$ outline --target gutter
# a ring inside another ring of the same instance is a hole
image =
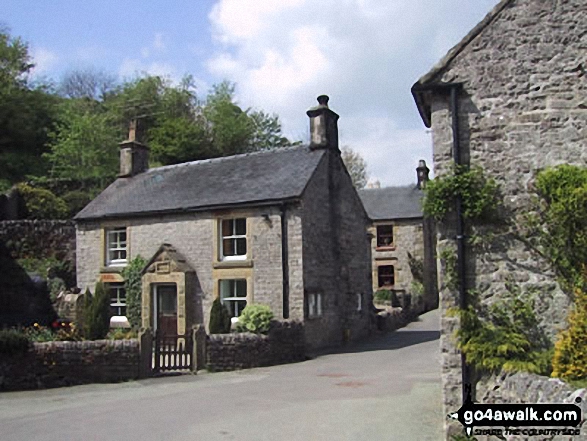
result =
[[[456,209],[457,223],[456,227],[457,255],[457,273],[459,292],[459,306],[463,311],[467,308],[466,263],[465,244],[466,246],[465,225],[463,211],[463,204],[462,197],[458,194],[456,202]],[[459,166],[463,165],[461,154],[459,123],[459,116],[458,95],[462,88],[462,84],[455,83],[450,85],[450,111],[452,119],[453,147],[453,158],[456,165]],[[462,399],[463,405],[470,397],[471,389],[470,372],[470,368],[467,363],[465,355],[461,351],[462,391]]]
[[[285,319],[289,318],[289,260],[288,237],[287,214],[287,207],[285,203],[280,206],[281,226],[281,239],[282,261],[282,288],[283,304],[282,308],[283,312],[283,318]]]
[[[256,202],[248,202],[213,205],[209,205],[200,207],[167,209],[142,212],[131,212],[107,214],[98,216],[74,217],[73,220],[78,223],[87,222],[94,222],[100,220],[109,220],[124,219],[140,217],[150,217],[171,214],[179,214],[221,210],[229,209],[250,208],[254,208],[281,205],[285,203],[293,203],[298,201],[300,197],[296,196],[282,199],[269,200]]]
[[[435,92],[444,95],[449,94],[449,108],[451,116],[453,140],[453,160],[457,166],[464,165],[461,153],[459,121],[459,104],[458,102],[459,94],[463,89],[463,83],[440,83],[424,85],[416,83],[411,90],[425,124],[429,129],[431,126],[431,110],[429,106],[424,103],[424,94],[430,94]],[[468,308],[466,277],[466,248],[465,223],[463,213],[463,206],[462,197],[458,196],[456,202],[456,209],[457,223],[456,228],[457,258],[458,300],[459,308],[464,309]],[[467,363],[465,355],[461,352],[462,390],[462,400],[463,404],[470,398],[471,388],[471,373],[470,368]]]

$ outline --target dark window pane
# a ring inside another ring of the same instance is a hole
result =
[[[232,256],[235,254],[234,249],[234,240],[232,239],[224,239],[223,242],[223,255],[226,256]]]
[[[386,226],[377,226],[377,246],[391,246],[393,243],[393,226],[390,225]]]
[[[237,219],[235,220],[236,226],[236,235],[245,235],[246,233],[246,219]]]
[[[394,266],[378,266],[378,283],[380,287],[385,286],[390,286],[394,285],[395,281],[394,272]]]
[[[222,223],[222,234],[224,237],[229,236],[231,236],[233,232],[233,220],[223,220]]]
[[[246,255],[247,251],[246,243],[246,239],[244,238],[238,238],[240,239],[235,239],[236,241],[236,255]]]
[[[236,291],[235,296],[238,297],[246,297],[247,293],[247,289],[246,280],[242,279],[238,279],[240,280],[235,280],[236,286]]]

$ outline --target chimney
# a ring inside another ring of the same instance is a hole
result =
[[[429,171],[430,171],[426,164],[425,160],[420,160],[417,169],[416,168],[417,174],[417,188],[420,189],[424,189],[429,179]]]
[[[140,120],[135,118],[131,120],[129,127],[129,132],[128,139],[120,143],[120,170],[119,177],[131,177],[148,170],[148,154],[149,150],[147,146],[141,142],[143,138],[144,131]]]
[[[319,105],[308,110],[307,113],[310,119],[310,149],[331,149],[338,150],[338,133],[337,122],[340,116],[328,108],[329,97],[323,94],[317,98]]]

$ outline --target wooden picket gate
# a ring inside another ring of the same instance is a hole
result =
[[[154,373],[169,371],[192,370],[193,345],[192,336],[188,333],[182,335],[166,334],[157,330],[154,340],[153,365],[152,363]]]

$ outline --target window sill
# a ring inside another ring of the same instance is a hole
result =
[[[228,268],[253,268],[253,262],[250,258],[246,260],[232,260],[218,261],[213,263],[213,269]]]
[[[396,249],[396,247],[394,246],[378,246],[377,248],[376,246],[376,251],[395,251]]]
[[[121,273],[126,267],[126,265],[117,265],[115,266],[104,266],[100,268],[100,273]]]

